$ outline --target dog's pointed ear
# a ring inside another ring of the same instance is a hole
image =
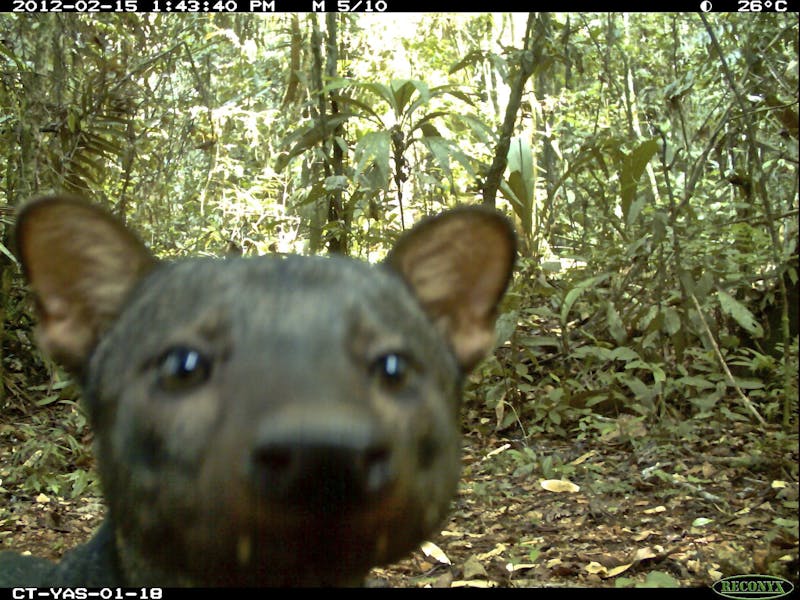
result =
[[[423,221],[402,236],[386,259],[386,263],[403,277],[428,315],[449,342],[463,370],[467,372],[494,348],[494,326],[498,305],[510,281],[516,255],[516,237],[509,221],[497,212],[481,207],[461,207]]]
[[[72,370],[78,370],[90,353],[102,333],[119,313],[130,291],[157,262],[141,241],[109,213],[82,200],[70,197],[53,196],[34,200],[23,207],[19,213],[15,232],[17,252],[27,279],[35,296],[40,322],[37,334],[41,347],[54,358]]]

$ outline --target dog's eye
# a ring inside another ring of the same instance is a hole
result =
[[[400,353],[387,353],[374,360],[371,366],[371,373],[379,382],[384,387],[391,390],[396,390],[405,386],[413,370],[411,360],[406,356]]]
[[[164,390],[170,392],[184,391],[198,386],[208,380],[211,370],[211,361],[196,349],[185,347],[174,347],[167,351],[160,360],[158,366],[158,385]]]

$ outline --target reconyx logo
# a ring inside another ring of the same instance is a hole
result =
[[[760,598],[778,599],[789,594],[795,589],[792,583],[782,578],[770,576],[749,574],[733,576],[722,579],[713,584],[712,589],[717,593],[725,598],[738,600]]]

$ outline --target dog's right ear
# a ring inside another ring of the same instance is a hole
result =
[[[28,281],[35,295],[40,322],[37,334],[40,347],[70,370],[78,371],[106,329],[119,313],[129,293],[139,280],[155,266],[156,260],[140,240],[109,213],[80,199],[62,196],[52,196],[34,200],[23,207],[18,216],[15,234],[17,253]]]

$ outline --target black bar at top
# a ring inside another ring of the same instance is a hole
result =
[[[503,3],[456,0],[12,0],[5,6],[8,12],[81,12],[85,13],[102,12],[213,13],[238,12],[256,13],[291,12],[352,12],[363,13],[446,12],[476,13],[485,12],[519,12],[525,9],[541,11],[574,12],[701,12],[707,13],[734,12],[750,15],[761,13],[796,13],[800,7],[800,0],[651,0],[634,4],[627,0],[559,0],[555,2],[520,2],[516,0],[507,0]]]

